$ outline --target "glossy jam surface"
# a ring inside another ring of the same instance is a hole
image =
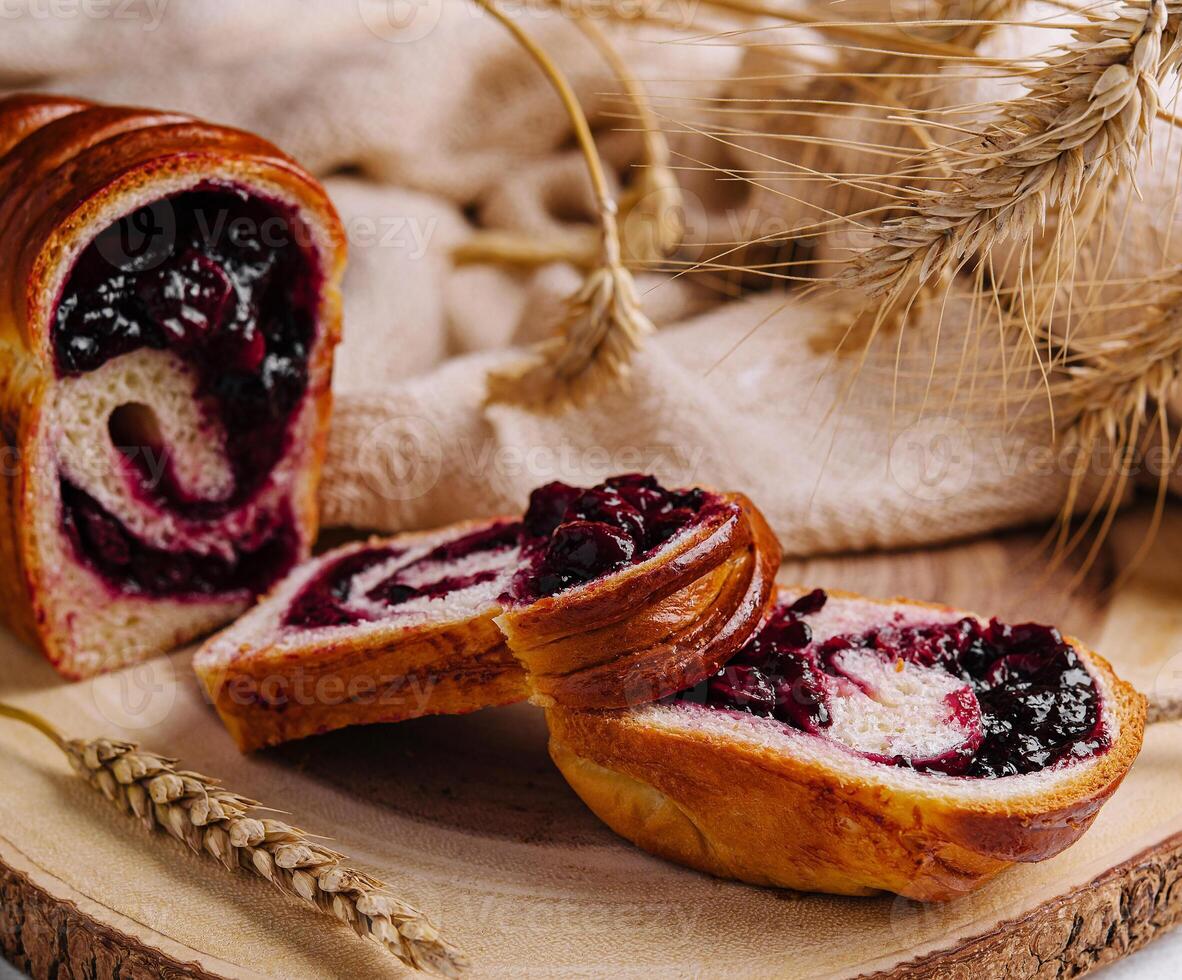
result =
[[[280,205],[254,198],[234,189],[211,187],[174,196],[141,209],[107,229],[84,251],[71,271],[56,311],[52,336],[58,374],[65,376],[85,374],[119,355],[143,348],[173,351],[198,374],[198,396],[211,401],[226,435],[225,449],[237,481],[232,499],[209,502],[187,499],[167,473],[158,486],[143,485],[143,492],[167,501],[172,508],[198,519],[226,512],[253,494],[285,450],[289,422],[308,386],[308,357],[314,339],[315,309],[320,287],[314,263],[300,243],[300,225]]]
[[[832,697],[843,651],[867,651],[889,662],[938,669],[967,684],[977,704],[949,705],[950,713],[980,715],[979,735],[949,756],[929,759],[875,758],[890,764],[971,777],[999,777],[1038,771],[1073,758],[1086,758],[1102,752],[1109,744],[1101,716],[1101,698],[1094,680],[1074,650],[1055,628],[1033,624],[1009,626],[995,620],[985,625],[969,617],[953,623],[897,624],[814,642],[809,619],[829,601],[825,593],[817,591],[777,608],[760,633],[702,688],[681,693],[677,699],[724,710],[741,711],[775,719],[800,730],[824,737],[831,724]]]
[[[353,582],[365,572],[399,558],[406,550],[395,547],[375,547],[358,550],[331,562],[300,590],[285,614],[284,626],[296,628],[318,628],[358,624],[378,618],[380,609],[389,609],[419,598],[438,599],[458,591],[498,580],[504,574],[491,567],[458,573],[454,566],[476,556],[507,551],[520,545],[521,525],[516,522],[498,522],[441,544],[407,563],[366,590],[363,598],[379,608],[358,608]]]
[[[294,565],[299,551],[298,536],[289,513],[270,520],[268,525],[257,528],[252,540],[234,545],[231,556],[154,548],[134,536],[112,515],[84,491],[65,481],[61,483],[63,528],[77,554],[109,582],[117,582],[122,593],[160,597],[200,597],[239,593],[258,595]]]
[[[314,340],[320,277],[298,220],[283,206],[230,187],[212,184],[150,204],[110,227],[85,249],[71,270],[55,312],[51,338],[58,372],[63,377],[83,375],[124,354],[144,348],[173,352],[196,376],[197,396],[224,432],[222,445],[233,476],[232,491],[216,500],[196,499],[179,487],[167,446],[153,444],[161,439],[149,406],[127,406],[150,421],[129,435],[122,430],[123,409],[110,418],[112,442],[124,452],[125,473],[131,495],[197,524],[215,522],[254,498],[288,447],[290,423],[308,388],[308,359]],[[235,559],[211,558],[187,551],[163,552],[141,541],[81,491],[63,481],[63,524],[80,556],[116,589],[156,595],[262,591],[289,569],[298,547],[290,513],[259,518],[274,525],[274,534],[254,551],[235,551]],[[147,461],[162,463],[152,475]]]
[[[420,598],[438,598],[479,585],[504,583],[498,594],[500,602],[532,601],[609,573],[646,557],[676,534],[706,519],[711,513],[729,505],[701,490],[666,490],[651,476],[625,473],[588,490],[555,481],[534,491],[522,521],[497,521],[439,545],[403,564],[397,564],[400,546],[359,549],[331,562],[300,590],[283,618],[285,627],[314,628],[353,624],[382,618],[384,611]],[[355,580],[386,562],[397,566],[392,574],[374,584],[370,575],[362,588]],[[515,550],[503,563],[472,561],[474,556],[503,553]]]
[[[526,601],[555,594],[644,560],[678,533],[705,520],[709,514],[726,506],[719,498],[700,489],[668,490],[651,476],[624,473],[587,490],[555,481],[533,491],[524,521],[527,539],[524,566],[512,585],[513,598]]]

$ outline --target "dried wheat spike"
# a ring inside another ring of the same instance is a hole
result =
[[[1029,81],[1026,95],[1004,106],[999,118],[987,125],[981,138],[953,147],[950,159],[965,176],[946,191],[920,194],[911,214],[885,221],[876,232],[874,245],[859,254],[840,278],[843,285],[860,287],[876,295],[897,292],[1007,240],[1025,241],[1037,230],[1050,208],[1075,209],[1087,191],[1133,171],[1160,105],[1159,83],[1178,66],[1182,3],[1163,0],[1126,0],[1114,18],[1089,21],[1075,28],[1072,41]]]
[[[441,937],[438,931],[421,913],[391,895],[382,881],[343,865],[344,856],[326,847],[302,831],[281,821],[252,816],[260,804],[222,788],[215,779],[176,768],[176,761],[144,752],[133,743],[107,739],[67,740],[52,735],[80,775],[122,809],[138,818],[148,830],[163,829],[198,853],[205,852],[230,870],[244,869],[272,883],[281,893],[301,900],[342,921],[363,938],[378,942],[409,967],[446,977],[459,976],[468,965],[465,956]]]
[[[528,360],[490,373],[488,380],[489,402],[509,402],[544,410],[556,410],[568,404],[582,405],[606,386],[627,376],[632,356],[655,328],[642,310],[634,279],[621,263],[614,216],[607,215],[608,224],[603,235],[603,261],[589,272],[582,286],[569,300],[561,335],[538,347]]]
[[[642,310],[632,273],[623,265],[617,203],[612,196],[588,120],[566,76],[525,29],[498,7],[496,0],[472,0],[506,28],[544,74],[559,97],[570,120],[584,159],[600,213],[601,247],[596,265],[589,271],[580,290],[571,298],[562,335],[539,347],[526,362],[490,373],[487,388],[488,401],[513,403],[540,409],[558,409],[569,403],[580,404],[614,382],[621,382],[627,373],[631,356],[654,327]]]

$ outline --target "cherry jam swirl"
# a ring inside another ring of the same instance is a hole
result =
[[[499,596],[500,602],[533,601],[603,576],[646,558],[679,533],[705,519],[720,503],[717,497],[699,489],[667,490],[652,476],[624,473],[588,489],[553,481],[533,491],[527,510],[521,522],[498,522],[443,544],[404,566],[364,594],[368,603],[358,607],[354,580],[376,566],[392,560],[402,552],[398,546],[361,549],[336,560],[303,587],[287,612],[285,626],[307,628],[347,625],[379,618],[379,607],[392,608],[419,597],[439,598],[456,591],[506,577],[506,587]],[[457,574],[448,567],[479,552],[503,550],[516,547],[520,554],[507,569]]]
[[[228,554],[210,554],[193,551],[159,549],[140,540],[86,492],[63,480],[62,486],[63,530],[75,549],[108,583],[116,583],[123,594],[175,598],[216,596],[236,593],[257,596],[293,567],[298,557],[299,539],[289,510],[285,507],[278,515],[266,516],[249,540],[235,542]]]
[[[969,685],[979,705],[984,737],[963,760],[941,760],[922,767],[903,757],[880,761],[909,768],[924,768],[977,778],[992,778],[1036,772],[1072,759],[1084,759],[1100,753],[1111,744],[1102,719],[1101,698],[1094,679],[1071,645],[1052,627],[1034,624],[1007,625],[995,620],[985,625],[969,617],[950,623],[887,626],[815,642],[808,619],[826,606],[828,595],[820,589],[778,607],[760,632],[726,666],[697,688],[679,693],[671,701],[773,718],[798,730],[824,737],[832,722],[830,706],[835,655],[844,650],[868,650],[886,659],[940,669]]]
[[[295,213],[282,204],[253,196],[238,188],[210,183],[145,206],[106,229],[83,251],[71,271],[54,314],[52,340],[57,373],[64,378],[83,375],[124,354],[144,348],[172,352],[197,376],[197,395],[221,424],[224,451],[234,478],[232,493],[217,500],[194,499],[177,484],[166,445],[125,447],[125,469],[131,495],[195,523],[215,522],[253,499],[289,448],[290,424],[307,391],[321,277]],[[296,534],[289,517],[266,518],[289,525],[276,533],[271,547],[237,563],[244,567],[213,572],[216,560],[188,552],[162,552],[141,541],[77,487],[62,480],[63,524],[81,557],[117,590],[168,594],[168,581],[176,579],[176,592],[202,593],[266,587],[289,569],[295,550],[286,544]],[[164,467],[153,476],[145,464],[148,459],[164,460]],[[168,563],[168,554],[176,568],[167,574],[157,569]],[[265,570],[267,554],[277,559]]]
[[[417,598],[441,599],[454,592],[495,581],[504,576],[504,572],[491,568],[460,574],[448,568],[457,562],[480,554],[505,551],[520,546],[522,527],[519,522],[499,522],[440,544],[421,556],[401,566],[366,591],[364,597],[369,603],[391,609]],[[379,546],[360,549],[333,561],[301,589],[286,612],[283,623],[287,627],[308,629],[353,625],[378,619],[377,611],[368,606],[359,608],[354,600],[354,582],[363,573],[394,560],[406,553],[404,548]],[[411,584],[411,580],[423,578],[428,581]],[[431,566],[437,566],[433,575]]]

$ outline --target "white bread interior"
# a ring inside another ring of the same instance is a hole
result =
[[[116,357],[91,373],[53,382],[35,426],[27,493],[36,504],[28,534],[37,559],[29,585],[46,652],[64,676],[79,677],[128,665],[206,634],[247,608],[256,597],[247,592],[209,596],[160,597],[116,591],[78,557],[62,526],[59,473],[64,474],[118,517],[132,533],[156,547],[227,556],[255,531],[258,514],[290,500],[302,553],[310,546],[315,529],[311,504],[318,475],[318,408],[315,387],[327,385],[330,358],[324,351],[334,340],[319,336],[311,356],[309,390],[291,421],[287,448],[262,490],[248,502],[214,522],[188,522],[133,495],[107,428],[111,413],[124,404],[144,405],[156,415],[180,484],[218,499],[228,492],[229,465],[219,450],[224,437],[193,398],[193,376],[173,354],[144,349]],[[335,247],[331,231],[317,223],[292,192],[280,184],[227,163],[212,162],[200,173],[161,173],[152,181],[131,190],[112,184],[103,200],[91,203],[69,246],[55,253],[47,288],[39,292],[35,317],[48,324],[75,260],[101,231],[138,208],[213,180],[253,191],[286,207],[309,225],[298,233],[324,272],[330,270]],[[48,339],[47,327],[36,335]]]
[[[912,759],[936,758],[970,742],[981,733],[981,715],[970,685],[937,668],[931,668],[898,660],[891,663],[869,651],[849,650],[835,654],[834,663],[848,675],[837,680],[828,708],[832,720],[826,736],[856,751],[885,757],[901,756]],[[975,717],[963,717],[968,711],[955,712],[948,702],[954,698],[959,706],[976,707]]]
[[[485,570],[497,571],[497,577],[438,597],[421,596],[391,607],[367,598],[364,594],[400,569],[411,564],[435,548],[485,526],[483,522],[469,522],[434,531],[406,534],[390,539],[375,538],[340,547],[304,563],[280,583],[267,598],[205,644],[194,657],[194,667],[200,672],[214,672],[257,649],[277,658],[290,655],[307,665],[315,662],[319,653],[336,642],[345,641],[360,648],[384,645],[408,630],[463,622],[499,611],[498,599],[516,570],[520,552],[516,547],[472,554],[453,561],[424,563],[406,578],[407,584],[425,584],[446,576],[463,576]],[[313,626],[286,625],[285,620],[292,604],[307,584],[341,559],[369,548],[393,546],[401,550],[398,554],[354,577],[345,607],[358,613],[371,613],[376,618],[343,625]]]

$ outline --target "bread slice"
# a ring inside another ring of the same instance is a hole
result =
[[[498,599],[516,571],[520,548],[515,537],[519,524],[509,520],[460,524],[440,531],[373,540],[336,549],[303,565],[278,586],[268,598],[199,649],[193,667],[231,735],[244,751],[357,724],[398,721],[430,714],[458,714],[528,698],[524,671],[510,654],[493,620],[500,608]],[[445,593],[419,596],[392,606],[366,596],[395,576],[406,582],[453,582]]]
[[[228,729],[244,751],[354,724],[400,720],[427,714],[458,713],[525,699],[580,708],[625,706],[663,696],[712,673],[746,642],[763,618],[781,554],[760,513],[741,495],[665,490],[651,478],[627,474],[586,490],[557,483],[538,488],[523,519],[503,518],[344,547],[300,567],[254,610],[203,645],[193,665]]]
[[[696,692],[629,710],[581,711],[559,706],[548,710],[551,756],[577,793],[616,832],[654,854],[710,873],[757,884],[850,895],[889,891],[920,900],[947,900],[972,891],[1010,864],[1048,859],[1078,839],[1122,780],[1141,748],[1146,702],[1096,654],[1055,632],[989,624],[951,608],[898,600],[881,602],[834,592],[818,611],[784,616],[794,603],[809,610],[822,599],[794,588],[782,593],[770,624],[722,671]],[[1022,740],[1005,729],[1042,716],[1070,719],[1072,738],[1055,743],[1052,725]],[[966,645],[962,661],[941,660],[960,623],[1000,644]],[[797,630],[788,638],[805,652],[769,661],[771,628]],[[979,677],[970,677],[954,664],[972,663]],[[757,665],[775,664],[772,680]]]
[[[180,115],[33,94],[0,99],[0,427],[5,435],[4,489],[0,496],[0,610],[7,625],[42,649],[61,674],[80,678],[164,651],[227,622],[307,555],[317,527],[316,491],[329,411],[332,356],[339,332],[345,233],[321,186],[295,163],[262,139]]]

